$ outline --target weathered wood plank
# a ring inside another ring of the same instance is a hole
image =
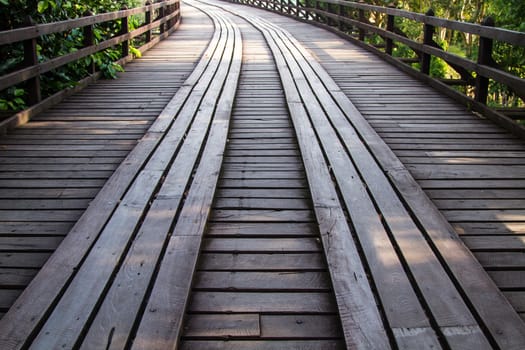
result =
[[[136,340],[133,345],[133,349],[149,349],[151,336],[155,336],[156,347],[172,347],[180,338],[182,331],[182,321],[188,300],[202,237],[210,212],[223,158],[223,151],[226,145],[230,116],[241,67],[242,55],[242,41],[239,28],[226,18],[221,16],[214,19],[215,25],[222,24],[223,37],[229,37],[224,46],[224,53],[217,73],[212,79],[202,105],[196,116],[208,117],[214,114],[209,135],[192,183],[168,244],[167,251],[162,262],[146,308],[149,312],[144,315],[138,328]],[[187,238],[185,249],[191,255],[175,254],[169,253],[177,245],[178,237]],[[169,189],[165,197],[169,198],[173,191],[171,181],[165,181]],[[208,128],[198,124],[195,130],[204,134]],[[176,167],[172,167],[174,173],[180,170]]]
[[[214,314],[202,315],[195,314],[197,315],[188,315],[184,328],[185,338],[222,338],[257,337],[261,335],[259,316],[254,314],[215,315]]]
[[[302,340],[282,341],[258,341],[253,340],[249,341],[188,341],[183,344],[182,349],[185,350],[193,349],[212,350],[239,350],[244,349],[249,350],[253,349],[264,350],[276,350],[285,348],[291,350],[341,350],[346,349],[344,342],[335,340],[322,340],[306,341]]]
[[[49,312],[49,308],[53,303],[77,268],[85,253],[98,236],[92,232],[98,232],[105,224],[109,215],[113,212],[117,202],[145,162],[169,124],[177,110],[178,99],[189,91],[184,87],[179,90],[180,94],[166,108],[161,114],[155,113],[152,117],[159,116],[157,122],[153,124],[148,135],[143,138],[108,182],[103,190],[63,243],[61,247],[36,278],[17,303],[14,308],[21,311],[16,314],[10,312],[0,321],[1,347],[7,349],[18,348],[30,334],[34,332],[35,325],[42,322],[42,318]],[[101,129],[80,129],[69,131],[65,129],[54,133],[49,129],[31,133],[24,130],[18,133],[22,137],[30,138],[41,137],[50,139],[55,138],[62,140],[79,139],[104,139],[111,138],[116,140],[137,138],[142,135],[143,130],[130,132],[120,129],[107,130]],[[196,48],[199,52],[208,41],[204,36],[201,46]],[[80,158],[79,162],[91,162],[91,159],[84,159]],[[188,85],[195,85],[195,81],[188,80]],[[108,95],[114,92],[113,88],[105,92]],[[195,62],[196,58],[189,58],[190,62]],[[137,86],[138,90],[145,86]]]
[[[274,337],[306,339],[313,338],[321,338],[325,339],[330,338],[338,338],[340,333],[339,329],[340,325],[337,315],[262,315],[260,320],[261,330],[261,337],[264,338],[269,336]]]
[[[259,223],[255,222],[241,223],[235,223],[213,222],[208,225],[207,234],[209,236],[233,236],[240,237],[244,236],[248,237],[253,236],[309,236],[318,234],[315,224],[305,223]]]
[[[203,252],[199,264],[199,269],[203,270],[224,271],[241,271],[245,270],[254,271],[286,271],[293,270],[297,271],[302,270],[325,270],[325,260],[321,252],[299,253],[291,253],[287,252],[283,253],[236,253],[213,253]]]
[[[228,312],[243,313],[264,312],[297,313],[313,313],[320,314],[336,312],[337,308],[335,302],[330,293],[311,292],[298,294],[281,292],[277,293],[271,292],[266,293],[250,292],[195,292],[191,301],[188,307],[188,312]]]
[[[234,271],[230,272],[214,272],[202,271],[195,274],[194,290],[205,290],[209,291],[222,289],[226,290],[259,291],[270,290],[289,291],[293,290],[300,291],[326,291],[330,290],[330,283],[328,275],[323,272],[244,272],[238,272]]]
[[[388,348],[386,337],[383,326],[379,320],[376,307],[368,304],[371,293],[367,282],[361,278],[365,275],[353,243],[348,238],[352,236],[348,231],[340,205],[336,201],[337,196],[331,182],[321,149],[317,143],[311,141],[316,139],[310,125],[304,125],[304,121],[308,120],[303,106],[298,103],[300,99],[298,91],[294,88],[293,79],[286,62],[273,39],[264,26],[258,25],[263,32],[274,55],[284,88],[286,92],[287,101],[293,120],[311,188],[314,205],[325,247],[336,248],[325,251],[329,265],[334,289],[338,303],[346,341],[348,346],[363,347]],[[358,285],[360,289],[348,287],[351,280]],[[356,305],[360,305],[361,312],[355,313]],[[361,328],[365,323],[368,328]],[[347,268],[351,266],[352,272]],[[352,294],[347,292],[353,290]],[[355,279],[351,279],[352,274]]]

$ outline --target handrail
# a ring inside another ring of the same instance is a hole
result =
[[[149,12],[170,5],[176,4],[180,0],[168,0],[163,2],[130,9],[78,18],[50,23],[41,24],[10,30],[0,32],[0,45],[3,45],[40,37],[41,36],[65,31],[86,26],[97,24],[138,14]]]
[[[23,43],[24,49],[24,66],[0,77],[0,91],[21,83],[25,82],[28,91],[29,105],[36,105],[42,100],[40,88],[40,75],[106,49],[121,45],[121,62],[125,62],[131,59],[129,48],[129,41],[137,36],[145,34],[145,44],[137,50],[142,52],[148,49],[155,43],[167,36],[180,23],[180,0],[166,0],[140,7],[95,15],[90,15],[80,18],[44,24],[36,24],[21,28],[0,32],[0,45]],[[84,47],[65,55],[53,58],[43,62],[37,62],[37,39],[44,35],[65,32],[76,28],[82,28],[84,35]],[[117,35],[96,44],[93,35],[93,29],[94,25],[120,19],[122,22],[122,29]],[[145,13],[145,23],[134,31],[129,31],[128,21],[130,16]],[[154,38],[151,32],[158,28],[160,35]],[[91,75],[96,75],[94,67],[89,69]],[[159,15],[153,19],[156,9]]]
[[[435,17],[430,9],[426,14],[415,13],[399,9],[341,0],[230,0],[234,2],[254,6],[287,15],[303,21],[318,25],[334,32],[371,51],[409,74],[422,80],[512,131],[525,136],[525,128],[515,122],[515,119],[525,119],[525,108],[522,113],[513,113],[511,118],[501,113],[502,109],[492,109],[487,106],[489,79],[506,86],[525,102],[525,79],[508,72],[498,66],[492,58],[493,41],[503,42],[512,46],[525,47],[525,33],[494,27],[493,21],[489,19],[480,24],[476,24],[450,20]],[[475,61],[443,50],[433,39],[436,27],[452,30],[479,36],[478,57]],[[462,79],[438,79],[430,76],[430,67],[431,57],[440,58],[458,72]],[[423,39],[421,43],[404,35],[395,25],[396,16],[422,24]],[[416,53],[417,58],[413,59],[397,58],[393,56],[393,48],[396,43],[404,44]],[[385,29],[367,21],[366,11],[372,11],[385,15]],[[384,45],[375,46],[367,43],[366,39],[369,34],[374,34],[384,40]],[[458,85],[471,86],[474,93],[467,95],[449,86]],[[412,63],[419,63],[419,71],[412,67]]]

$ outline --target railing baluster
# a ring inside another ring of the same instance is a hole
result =
[[[479,39],[479,46],[477,63],[484,65],[492,65],[493,61],[492,57],[493,43],[493,39],[486,38],[481,36]],[[486,105],[488,96],[489,79],[483,76],[478,73],[476,79],[475,100]],[[489,16],[483,20],[482,25],[486,26],[495,27],[495,22],[493,18]]]
[[[346,7],[345,8],[342,4],[338,5],[338,15],[341,17],[345,17],[345,13]],[[343,33],[346,29],[346,27],[345,22],[340,19],[339,21],[338,19],[339,30],[343,31]]]
[[[321,9],[320,3],[319,0],[315,0],[315,6],[316,10],[320,11]],[[317,22],[323,23],[322,19],[323,17],[318,13],[316,13]]]
[[[359,9],[358,12],[358,18],[361,23],[365,23],[365,13],[363,9]],[[363,28],[359,28],[358,31],[358,37],[360,41],[364,41],[365,39],[365,31]],[[366,3],[362,0],[359,1],[360,5]]]
[[[129,31],[128,16],[126,16],[121,19],[121,28],[120,35],[124,35],[129,33]],[[122,48],[121,57],[127,57],[129,54],[129,40],[126,40],[122,42]],[[127,10],[127,5],[123,5],[120,10]]]
[[[83,43],[84,47],[88,47],[94,45],[94,40],[93,25],[88,25],[84,27],[83,28]],[[96,72],[96,68],[95,63],[93,59],[91,59],[91,62],[87,68],[87,70],[89,74],[93,74]],[[93,11],[87,10],[84,14],[85,18],[93,15]]]
[[[158,9],[158,15],[157,19],[160,19],[164,17],[165,15],[165,11],[164,6],[163,6]],[[165,25],[164,23],[159,26],[159,30],[160,34],[163,34],[165,31]],[[157,0],[157,3],[159,3],[163,1],[164,0]]]
[[[23,63],[25,67],[30,67],[38,64],[37,47],[37,42],[36,37],[32,39],[26,40],[23,42],[24,52],[24,59]],[[26,87],[28,95],[28,104],[31,105],[35,104],[41,101],[40,75],[38,75],[33,78],[29,79],[26,83]],[[32,26],[36,25],[33,19],[29,16],[25,20],[27,26]]]
[[[388,14],[387,17],[387,23],[386,30],[389,32],[394,32],[395,22],[395,16],[393,15]],[[387,54],[391,56],[393,52],[393,40],[389,38],[386,38],[386,42],[385,51]],[[390,4],[389,7],[391,8],[395,8],[395,4]]]
[[[432,46],[434,31],[435,33],[435,27],[428,24],[424,24],[424,36],[423,43],[426,45]],[[431,59],[431,55],[423,52],[421,54],[421,66],[420,71],[428,76],[430,72]],[[429,9],[425,14],[427,16],[435,16],[433,9]]]
[[[152,11],[150,7],[146,12],[145,15],[145,25],[148,25],[152,23]],[[146,43],[150,42],[152,37],[152,32],[153,31],[149,30],[145,33],[145,39]],[[152,2],[149,0],[144,4],[147,6],[151,6]]]

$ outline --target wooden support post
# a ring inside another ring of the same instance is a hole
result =
[[[435,30],[434,26],[428,24],[424,24],[424,36],[423,43],[426,45],[432,46],[433,41],[433,37]],[[421,66],[420,71],[428,76],[430,72],[431,59],[431,55],[423,52],[421,56]],[[425,14],[427,16],[435,16],[433,9],[429,9]]]
[[[83,37],[84,35],[83,43],[84,47],[89,47],[93,45],[94,45],[94,40],[93,25],[88,25],[84,27],[83,28]],[[91,63],[88,65],[87,70],[89,74],[94,74],[96,71],[95,61],[91,60]],[[89,10],[87,10],[84,14],[85,17],[92,16],[93,14],[94,13]]]
[[[146,11],[145,16],[145,25],[148,25],[152,23],[152,12],[151,7]],[[145,33],[145,39],[146,43],[150,42],[152,38],[152,32],[153,31],[149,30]],[[149,0],[144,4],[147,6],[151,6],[152,2]]]
[[[291,1],[293,0],[285,0],[287,1],[287,5],[286,9],[287,7],[286,13],[290,15],[291,13]]]
[[[129,33],[128,17],[126,16],[121,19],[121,28],[120,35],[124,35]],[[129,54],[129,40],[126,40],[122,42],[122,48],[121,57],[127,57]],[[120,10],[127,10],[127,5],[123,5]]]
[[[358,18],[361,23],[365,23],[365,13],[363,9],[359,9],[358,12]],[[358,37],[360,41],[364,41],[365,39],[365,30],[361,28],[359,28],[358,31]],[[364,4],[364,0],[360,0],[359,3]]]
[[[492,65],[493,61],[492,56],[493,44],[493,40],[485,37],[480,37],[479,44],[478,56],[477,63],[484,65]],[[485,104],[487,103],[489,82],[489,79],[483,76],[478,73],[476,78],[475,99],[478,102]],[[485,18],[481,24],[485,26],[495,27],[495,22],[493,18],[489,16]]]
[[[304,0],[302,4],[300,6],[300,17],[307,21],[308,18],[308,6],[309,8],[308,0]]]
[[[24,41],[23,43],[24,51],[24,59],[23,63],[25,67],[30,67],[38,64],[37,49],[37,42],[36,38],[32,38]],[[26,81],[26,86],[28,97],[27,101],[29,105],[34,105],[41,101],[40,76],[35,77],[30,79]],[[29,16],[25,20],[27,26],[32,26],[36,25],[33,19]]]
[[[386,30],[389,32],[394,32],[395,22],[395,16],[389,14],[388,16],[387,14],[387,25]],[[389,38],[386,38],[386,43],[385,52],[389,55],[391,56],[393,51],[393,40]],[[389,7],[391,8],[395,8],[395,4],[390,4]]]
[[[329,14],[334,14],[335,12],[333,8],[333,5],[329,3],[326,4],[327,8],[327,12],[331,13]],[[332,17],[328,17],[328,24],[331,26],[336,26],[336,22]]]
[[[163,6],[158,9],[158,15],[157,19],[160,19],[164,17],[165,15],[165,11],[164,6]],[[165,31],[165,25],[164,23],[159,26],[159,30],[160,34],[163,34]],[[158,0],[155,2],[159,3],[163,1],[164,0]]]
[[[321,10],[320,2],[317,0],[315,0],[315,6],[316,10]],[[322,16],[318,13],[317,12],[316,17],[317,22],[323,23],[321,22],[324,22],[320,19],[322,19]]]
[[[341,17],[346,17],[345,14],[346,7],[342,5],[338,5],[338,15]],[[339,30],[344,32],[346,30],[346,26],[344,21],[340,20],[338,22]]]

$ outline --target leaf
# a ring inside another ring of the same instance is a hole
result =
[[[9,4],[9,1],[7,0],[0,0],[0,3],[6,6],[10,5]],[[1,110],[1,106],[0,108]]]
[[[15,89],[14,94],[15,97],[19,97],[24,96],[25,92],[25,90],[23,89]]]
[[[130,51],[134,57],[139,58],[143,57],[142,56],[142,55],[141,51],[136,48],[132,46],[129,47]]]
[[[46,0],[42,0],[38,2],[37,9],[39,13],[44,13],[49,6],[49,2]]]
[[[23,99],[19,98],[16,98],[12,101],[15,103],[20,106],[21,106],[25,105],[25,101]]]

